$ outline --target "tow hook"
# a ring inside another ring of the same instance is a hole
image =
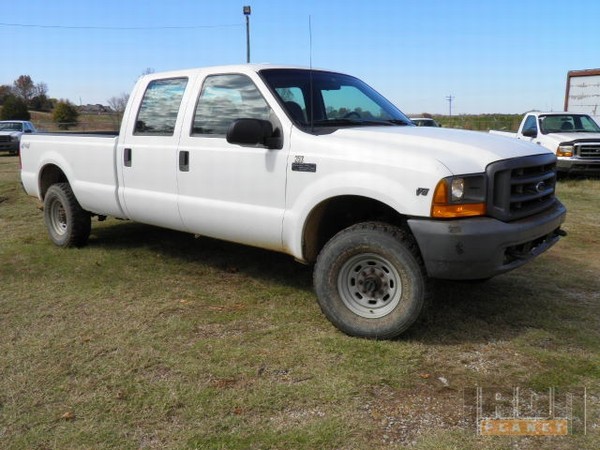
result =
[[[567,232],[564,230],[560,228],[558,228],[555,232],[556,235],[563,237],[567,236]]]

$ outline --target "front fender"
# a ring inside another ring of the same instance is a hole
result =
[[[411,177],[406,174],[404,178],[399,176],[396,170],[387,175],[380,175],[375,177],[371,174],[357,171],[330,174],[308,184],[293,198],[285,212],[282,231],[282,241],[285,249],[297,259],[305,262],[305,256],[303,252],[303,243],[306,225],[313,212],[325,202],[338,197],[347,196],[356,196],[371,199],[388,206],[400,215],[421,216],[430,216],[431,200],[435,186],[441,177]],[[311,174],[301,174],[306,177]]]

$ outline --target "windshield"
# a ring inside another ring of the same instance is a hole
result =
[[[17,122],[0,122],[0,131],[23,131],[23,126],[21,123]]]
[[[543,134],[554,133],[576,133],[587,132],[596,133],[600,132],[600,128],[592,118],[586,115],[567,114],[561,115],[540,115],[540,129]]]
[[[271,89],[277,96],[291,119],[297,124],[303,127],[311,125],[318,127],[330,127],[384,125],[412,125],[409,119],[390,102],[363,82],[351,76],[336,73],[301,69],[268,69],[260,72],[262,76]]]

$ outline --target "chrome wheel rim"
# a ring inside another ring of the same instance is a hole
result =
[[[53,232],[57,235],[64,235],[67,230],[67,217],[65,209],[61,202],[56,200],[51,203],[49,215],[51,228]]]
[[[366,318],[381,318],[392,312],[396,308],[400,301],[402,293],[401,277],[393,265],[385,258],[377,254],[369,253],[357,255],[349,259],[341,268],[337,282],[339,293],[346,307],[359,316]]]

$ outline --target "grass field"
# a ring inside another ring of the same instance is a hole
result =
[[[287,256],[123,221],[94,222],[89,246],[67,250],[54,247],[47,238],[38,201],[25,195],[18,184],[18,158],[0,155],[0,448],[8,449],[486,449],[600,449],[600,180],[561,180],[558,193],[570,212],[565,227],[570,236],[528,266],[481,284],[435,282],[432,304],[414,328],[397,341],[383,342],[352,339],[335,330],[320,313],[311,287],[311,268],[299,265]],[[563,437],[489,437],[477,435],[470,394],[477,385],[483,389],[521,387],[544,393],[547,388],[574,389],[586,387],[585,436],[581,409],[575,410],[574,434]]]

